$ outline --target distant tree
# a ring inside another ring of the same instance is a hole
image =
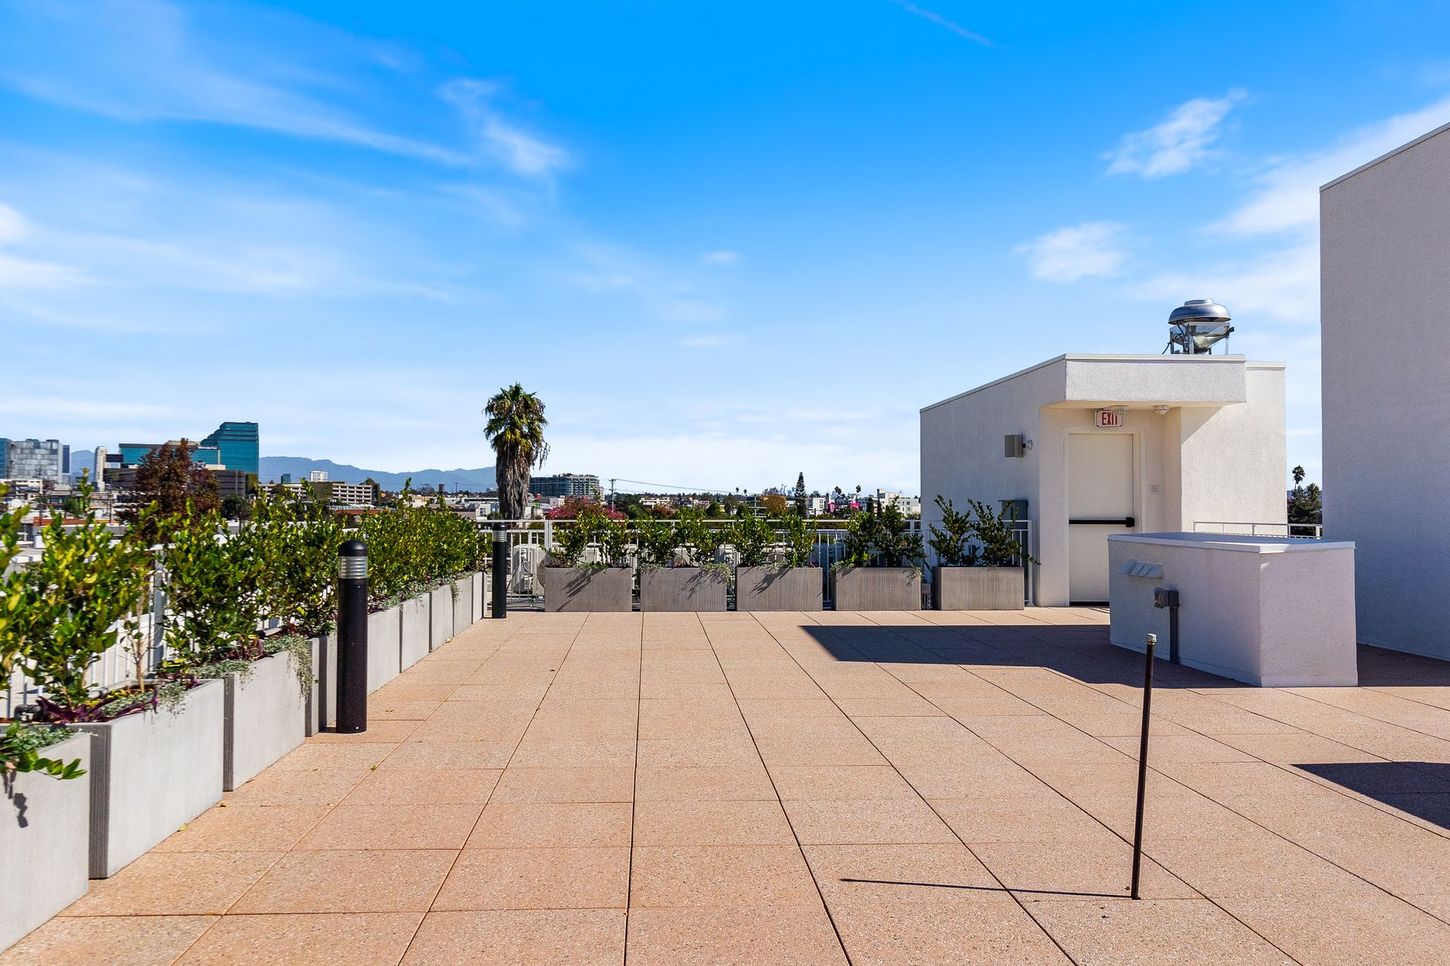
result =
[[[223,517],[228,520],[246,520],[250,518],[250,505],[246,498],[232,494],[223,498],[220,504],[220,511]]]
[[[759,502],[769,515],[778,516],[784,513],[790,502],[784,494],[774,493],[768,493],[761,496]]]
[[[178,444],[167,443],[143,457],[136,470],[135,489],[136,506],[123,512],[122,520],[142,530],[141,537],[153,541],[160,535],[154,523],[156,516],[145,516],[139,511],[154,506],[161,517],[202,517],[218,509],[220,504],[218,485],[214,476],[192,460],[192,444],[183,438]]]
[[[725,496],[724,503],[725,516],[732,516],[736,514],[744,501],[740,496],[733,494]]]
[[[536,396],[516,383],[502,389],[489,400],[483,412],[489,418],[484,431],[496,454],[496,478],[499,491],[500,513],[505,519],[518,519],[524,516],[528,503],[531,468],[543,465],[550,449],[542,433],[548,422],[544,414],[546,405]]]
[[[727,514],[724,504],[717,500],[712,500],[704,513],[708,518],[715,519],[724,518]]]
[[[807,514],[807,494],[803,471],[798,476],[794,493],[794,500],[796,512],[803,517]]]
[[[545,518],[552,520],[572,520],[591,515],[605,519],[620,520],[628,518],[627,514],[616,509],[602,506],[592,499],[585,497],[567,497],[561,506],[545,511]]]
[[[1302,466],[1294,466],[1292,473],[1295,486],[1288,496],[1287,505],[1288,523],[1293,524],[1322,524],[1322,490],[1317,484],[1311,483],[1307,486],[1303,484],[1306,474]]]

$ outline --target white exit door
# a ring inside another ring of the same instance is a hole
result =
[[[1120,433],[1069,434],[1067,474],[1069,530],[1068,541],[1069,599],[1074,603],[1099,603],[1107,601],[1109,593],[1108,536],[1133,531],[1136,527],[1134,504],[1135,487],[1134,436]]]

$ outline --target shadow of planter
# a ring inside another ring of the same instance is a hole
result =
[[[544,611],[549,612],[627,612],[632,610],[633,574],[629,568],[610,568],[606,569],[553,567],[544,566],[538,571],[544,592]]]
[[[1024,610],[1024,588],[1022,567],[952,567],[934,566],[933,571],[932,592],[933,606],[939,610]]]
[[[107,722],[72,725],[94,736],[92,748],[90,830],[90,878],[107,878],[222,799],[225,687],[221,680],[210,680],[188,691],[177,709],[148,710]]]
[[[819,611],[823,609],[823,596],[824,590],[822,569],[816,567],[742,566],[737,569],[736,611]]]
[[[402,604],[380,611],[368,614],[367,689],[369,695],[401,674],[401,630]]]
[[[290,653],[282,652],[253,663],[251,673],[244,679],[239,673],[224,676],[225,696],[223,760],[223,789],[231,792],[301,744],[306,736],[308,701],[298,682],[295,660]]]
[[[5,949],[86,893],[89,875],[90,774],[64,781],[41,774],[23,773],[4,778],[0,809],[0,918],[0,951]],[[92,737],[88,734],[77,734],[40,752],[45,757],[66,761],[81,758],[81,767],[90,772]]]
[[[455,636],[472,625],[472,605],[473,585],[470,577],[464,577],[455,580],[452,585],[455,590],[452,600],[452,636]]]
[[[836,611],[917,611],[921,609],[921,571],[915,567],[844,567],[834,571],[833,598]]]
[[[430,604],[430,618],[429,649],[434,650],[441,646],[453,635],[453,604],[450,584],[445,584],[429,592]]]
[[[425,594],[404,601],[401,605],[401,652],[400,665],[403,670],[411,667],[428,654],[430,649],[430,596]]]
[[[640,570],[640,607],[642,611],[665,612],[724,612],[726,608],[728,576],[722,569],[707,569],[696,567],[679,567],[669,568],[647,567]]]

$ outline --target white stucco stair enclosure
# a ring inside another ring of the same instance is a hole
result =
[[[941,523],[934,497],[945,496],[960,510],[971,497],[997,509],[1011,502],[1036,536],[1033,601],[1042,606],[1107,602],[1109,595],[1108,537],[1118,534],[1193,530],[1197,521],[1231,520],[1282,523],[1286,520],[1284,365],[1231,355],[1068,355],[1061,356],[921,409],[921,487],[924,526]]]
[[[1179,662],[1187,666],[1261,687],[1352,687],[1358,685],[1354,591],[1354,544],[1344,542],[1183,532],[1118,535],[1108,538],[1111,572],[1111,643],[1141,652],[1148,633],[1157,634],[1157,656],[1168,659],[1171,645],[1170,608],[1155,606],[1155,589],[1177,591]]]

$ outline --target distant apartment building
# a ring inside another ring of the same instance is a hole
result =
[[[70,473],[70,447],[54,439],[41,440],[32,438],[26,439],[0,438],[0,479],[13,479],[36,480],[51,483],[65,482]]]
[[[328,482],[329,477],[327,471],[323,470],[313,470],[309,472],[308,479],[309,483],[323,483]]]
[[[350,507],[373,506],[377,504],[380,490],[376,484],[368,483],[352,483],[323,480],[319,481],[309,481],[310,485],[317,498],[332,506]]]
[[[554,475],[531,477],[530,492],[543,498],[598,497],[601,492],[600,478],[596,475],[567,473]]]
[[[878,489],[875,495],[876,503],[882,507],[893,506],[905,516],[920,516],[922,507],[920,496],[909,496],[900,492],[891,492]]]
[[[1450,270],[1450,127],[1445,125],[1326,184],[1320,189],[1322,328],[1323,513],[1325,538],[1354,542],[1358,641],[1450,660],[1450,496],[1450,395],[1446,392],[1450,331],[1444,323],[1445,279]]]

